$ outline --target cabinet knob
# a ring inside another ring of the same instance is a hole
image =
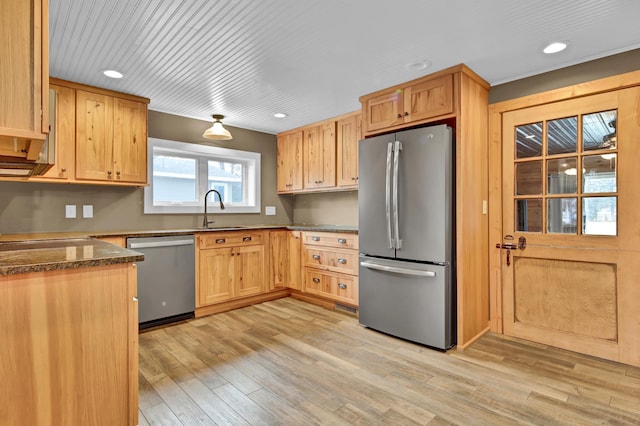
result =
[[[116,175],[119,177],[121,173],[119,172],[121,171],[116,171]]]
[[[320,256],[316,254],[317,255],[313,255],[312,258],[315,260],[319,260],[320,258]]]
[[[242,241],[244,242],[248,242],[252,240],[252,237],[248,236],[244,236],[246,237],[243,237]]]
[[[347,262],[347,260],[343,258],[338,258],[338,263],[342,264],[346,264]]]
[[[312,237],[312,241],[320,241],[320,237],[314,236]]]
[[[64,167],[59,170],[64,173],[65,171],[66,173],[66,167],[65,169]]]
[[[339,244],[346,244],[347,240],[346,242],[346,239],[342,238],[339,238],[338,241]]]
[[[345,289],[347,288],[347,284],[341,283],[338,284],[338,285],[340,289]]]
[[[397,118],[402,118],[402,115],[401,114],[397,114]]]
[[[312,279],[314,283],[319,283],[320,281],[320,279],[315,277]]]
[[[221,244],[226,242],[226,239],[222,238],[217,239],[215,240],[216,244]]]
[[[408,116],[410,114],[408,112],[404,112],[404,116]]]
[[[112,175],[112,171],[110,170],[108,170],[107,173],[110,178]]]

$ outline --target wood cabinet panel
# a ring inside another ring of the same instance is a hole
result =
[[[357,284],[357,278],[351,276],[343,275],[327,271],[322,271],[309,268],[305,268],[305,286],[304,291],[308,293],[346,303],[352,305],[357,305],[358,301]]]
[[[0,393],[3,399],[2,424],[80,424],[113,425],[137,424],[137,399],[138,385],[137,358],[136,273],[134,264],[116,265],[13,275],[0,277],[0,357],[3,361],[0,365]]]
[[[339,272],[356,275],[358,274],[358,267],[357,263],[358,255],[356,251],[352,250],[344,250],[323,248],[310,246],[306,246],[304,250],[304,266],[307,266]]]
[[[403,111],[404,105],[403,98],[401,90],[387,90],[368,97],[363,103],[363,110],[364,126],[365,130],[369,132],[391,127],[404,123]]]
[[[269,234],[269,289],[283,288],[288,286],[289,276],[289,269],[288,265],[289,261],[289,231],[285,230],[271,230]]]
[[[76,95],[76,179],[105,180],[111,180],[113,175],[113,98],[105,95],[77,90]]]
[[[278,193],[285,193],[295,191],[303,190],[303,170],[302,166],[303,152],[303,132],[299,131],[293,133],[278,135],[277,142],[277,157],[278,161],[277,168],[277,189]]]
[[[264,245],[252,245],[248,246],[234,248],[232,256],[235,256],[234,262],[235,264],[235,297],[242,297],[259,294],[265,291],[265,279],[267,276],[265,269],[266,262]]]
[[[114,98],[114,120],[113,143],[113,164],[115,176],[113,178],[117,181],[147,183],[147,115],[146,104],[118,98]]]
[[[313,231],[302,231],[302,240],[305,245],[314,245],[332,247],[341,248],[358,249],[358,234],[352,233],[315,232]]]
[[[44,140],[48,131],[48,74],[49,70],[48,49],[48,0],[3,0],[0,4],[0,28],[2,28],[3,42],[0,46],[0,77],[0,128],[0,139],[10,140],[14,137],[24,141],[33,139]]]
[[[198,288],[198,302],[197,306],[204,306],[232,299],[234,295],[235,268],[232,257],[233,249],[228,247],[215,249],[199,250],[198,255],[198,276],[197,280]]]
[[[409,123],[430,118],[453,113],[454,109],[453,92],[453,75],[445,75],[445,76],[409,86],[404,91],[403,95],[404,103],[404,122]]]
[[[288,287],[293,289],[300,290],[302,289],[302,271],[301,252],[302,246],[301,231],[289,231],[288,234]]]
[[[256,230],[250,231],[215,232],[202,233],[198,235],[199,243],[201,249],[228,247],[235,247],[245,245],[265,244],[266,240],[264,231]]]
[[[359,113],[342,119],[337,120],[337,136],[336,140],[337,144],[336,167],[337,174],[336,181],[336,186],[343,188],[357,188],[358,184],[358,143],[362,136],[362,114]]]
[[[304,166],[303,170],[304,182],[304,189],[330,188],[335,186],[336,172],[336,163],[335,159],[336,151],[336,144],[335,133],[336,125],[335,121],[328,121],[303,131],[303,144],[304,154],[303,158]]]

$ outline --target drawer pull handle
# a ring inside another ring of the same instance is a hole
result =
[[[313,277],[315,278],[312,279],[314,283],[319,283],[320,281],[320,279],[318,278]]]
[[[347,262],[347,260],[343,258],[338,258],[338,263],[342,264],[346,264]]]
[[[248,236],[244,236],[246,237],[243,237],[243,242],[248,242],[252,240],[252,237]]]
[[[338,284],[338,285],[340,289],[345,289],[347,288],[347,284],[341,283]]]
[[[347,240],[346,242],[346,239],[342,238],[339,238],[338,241],[338,243],[342,244],[346,244]]]
[[[218,239],[215,240],[216,244],[221,244],[226,242],[226,239],[222,238]]]
[[[314,254],[316,255],[312,255],[312,257],[314,260],[318,260],[320,259],[320,255]]]
[[[312,237],[312,241],[320,241],[320,237],[314,236]]]

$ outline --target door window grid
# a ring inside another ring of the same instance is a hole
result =
[[[542,121],[515,126],[514,199],[516,230],[522,232],[534,232],[548,234],[598,235],[617,235],[617,150],[616,109]]]

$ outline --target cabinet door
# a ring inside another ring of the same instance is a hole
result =
[[[364,116],[363,115],[365,130],[369,132],[401,124],[404,122],[403,111],[403,95],[401,90],[392,90],[366,99],[363,104]]]
[[[305,189],[334,187],[336,170],[335,156],[336,146],[335,133],[336,125],[335,121],[330,121],[319,125],[304,131],[304,185]]]
[[[29,140],[33,139],[44,140],[48,129],[48,0],[1,0],[0,5],[0,27],[2,31],[2,42],[0,46],[0,77],[0,101],[2,105],[2,114],[0,114],[0,138],[9,140],[13,137]]]
[[[216,249],[200,250],[198,256],[199,266],[197,284],[197,306],[199,307],[229,300],[235,296],[234,291],[234,286],[235,274],[233,258],[233,248],[222,248]]]
[[[288,265],[289,269],[288,278],[288,287],[293,289],[300,290],[302,289],[301,277],[302,275],[301,252],[301,231],[288,231]]]
[[[233,249],[234,261],[236,265],[236,276],[235,285],[236,297],[241,297],[264,293],[264,285],[267,275],[265,271],[265,249],[264,245],[254,245],[252,246],[237,247]]]
[[[275,230],[270,232],[269,245],[270,261],[269,259],[270,273],[269,287],[271,291],[272,289],[287,287],[288,281],[288,258],[289,244],[288,239],[289,235],[289,231],[285,230]]]
[[[300,190],[303,188],[302,154],[303,136],[302,131],[294,133],[279,136],[277,142],[277,190],[279,193]]]
[[[115,98],[114,103],[113,157],[113,170],[115,174],[112,178],[116,181],[147,183],[147,111],[146,104],[133,101]]]
[[[362,114],[357,114],[337,121],[337,186],[342,187],[357,187],[358,181],[358,143],[362,136]]]
[[[113,180],[113,98],[109,96],[78,90],[76,94],[76,178],[81,179],[106,180]]]
[[[445,76],[407,87],[404,91],[404,110],[405,122],[412,122],[447,114],[451,114],[454,110],[453,93],[453,75],[447,75]]]
[[[50,106],[55,109],[55,123],[51,123],[52,128],[51,133],[55,139],[55,164],[43,175],[32,180],[50,179],[57,180],[64,180],[73,179],[75,176],[75,113],[76,104],[75,95],[75,90],[71,88],[55,85],[50,85],[51,89],[55,90],[56,94],[55,99],[55,105]]]

